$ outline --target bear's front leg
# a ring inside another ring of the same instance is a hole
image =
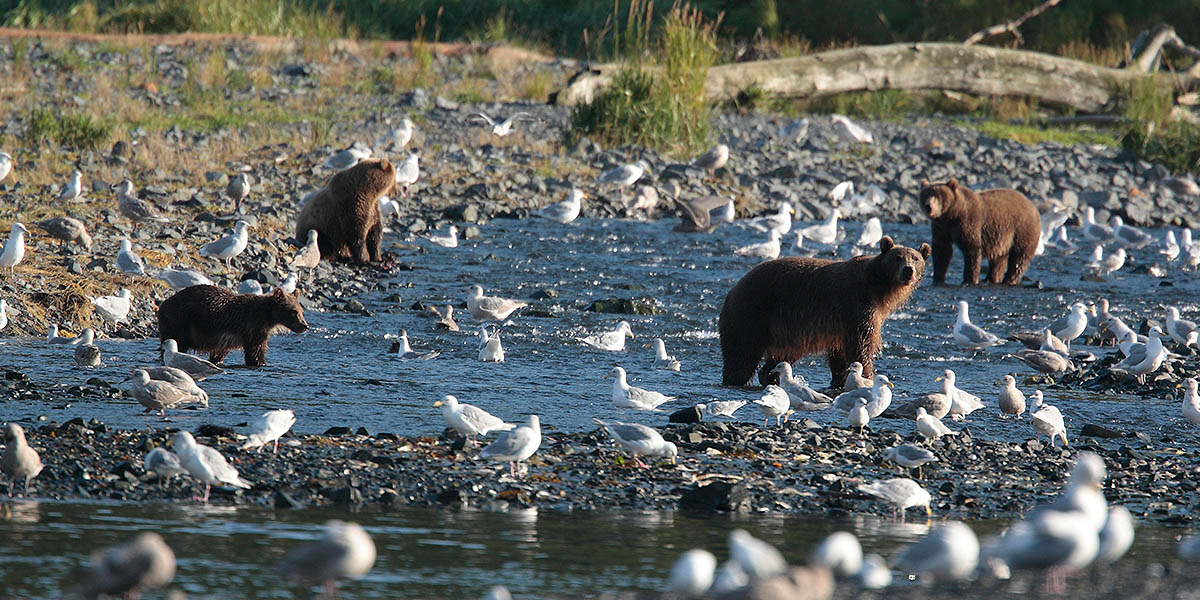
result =
[[[265,365],[265,358],[268,347],[267,338],[249,338],[245,340],[243,346],[245,361],[245,365],[249,367],[257,367]]]

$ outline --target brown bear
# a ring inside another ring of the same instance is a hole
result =
[[[224,288],[212,285],[196,285],[181,290],[163,302],[158,311],[160,340],[175,339],[180,353],[194,350],[208,352],[210,361],[219,365],[232,349],[243,348],[246,366],[264,366],[269,336],[274,333],[290,330],[297,333],[306,331],[308,327],[296,293],[286,294],[278,289],[267,295],[240,295]]]
[[[855,361],[862,363],[866,377],[873,375],[873,357],[882,346],[881,325],[888,315],[906,302],[921,280],[931,249],[926,243],[917,250],[897,245],[886,235],[880,242],[880,254],[841,261],[796,257],[785,257],[761,263],[742,277],[725,298],[719,321],[720,340],[723,359],[723,385],[745,386],[764,357],[766,362],[759,374],[760,384],[774,383],[774,376],[768,372],[780,362],[794,362],[804,355],[825,351],[834,387],[840,387],[848,366]]]
[[[955,244],[964,254],[964,285],[978,284],[982,257],[989,260],[988,281],[995,284],[1019,285],[1035,254],[1041,232],[1040,215],[1031,201],[1018,191],[1006,187],[975,192],[952,179],[944,183],[922,182],[923,188],[919,195],[921,209],[931,219],[934,285],[945,285],[945,278]]]
[[[297,218],[296,239],[305,240],[309,230],[318,230],[318,244],[323,260],[346,259],[361,264],[379,263],[381,259],[382,223],[378,200],[395,186],[394,166],[385,158],[363,160],[356,165],[335,174],[324,187],[306,202]]]

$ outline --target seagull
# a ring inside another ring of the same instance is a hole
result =
[[[769,239],[767,241],[736,248],[733,252],[735,255],[760,258],[771,260],[778,258],[781,251],[780,237],[780,233],[773,229],[768,232]]]
[[[839,204],[850,195],[851,198],[854,194],[854,185],[852,181],[847,180],[838,184],[827,194],[827,198],[833,202]]]
[[[1082,335],[1088,326],[1087,307],[1078,301],[1071,305],[1069,312],[1064,316],[1050,324],[1049,328],[1056,337],[1069,346],[1072,341]]]
[[[934,380],[942,382],[940,391],[924,395],[899,406],[888,414],[892,416],[911,419],[917,418],[921,409],[925,410],[930,415],[939,419],[947,415],[952,405],[955,393],[954,376],[951,370],[947,369]]]
[[[145,369],[134,369],[131,376],[131,386],[129,390],[132,397],[149,410],[157,411],[165,420],[165,410],[183,401],[194,399],[193,394],[164,381],[152,380]]]
[[[273,452],[277,454],[278,446],[278,439],[288,431],[297,422],[293,410],[282,410],[274,410],[263,413],[252,425],[252,431],[249,435],[247,441],[239,448],[243,450],[255,448],[259,451],[268,444],[273,443]]]
[[[537,415],[529,415],[526,424],[517,427],[509,431],[480,451],[479,458],[493,461],[510,463],[510,474],[515,479],[518,473],[518,464],[526,460],[536,452],[542,442],[542,437],[539,419]]]
[[[660,195],[657,188],[651,185],[638,185],[635,195],[634,202],[632,208],[633,211],[642,211],[647,214],[654,210],[658,204]]]
[[[878,217],[871,217],[864,225],[861,232],[854,245],[863,248],[872,248],[876,247],[882,238],[883,234],[881,222]]]
[[[0,330],[2,330],[8,325],[9,319],[7,312],[7,305],[6,300],[0,299]]]
[[[918,468],[918,477],[920,473],[920,467],[931,462],[937,462],[938,458],[934,455],[932,451],[907,443],[894,447],[885,449],[883,452],[884,459],[895,463],[907,469]]]
[[[427,239],[435,244],[447,248],[456,248],[458,245],[458,230],[456,226],[452,224],[448,227],[447,233],[445,236],[436,234],[432,235]]]
[[[614,330],[595,335],[577,338],[581,342],[590,347],[595,349],[613,352],[619,352],[624,351],[626,337],[633,338],[634,336],[630,324],[622,319]]]
[[[1124,265],[1126,261],[1127,255],[1125,248],[1118,248],[1117,250],[1104,257],[1099,269],[1103,276],[1107,277],[1116,271],[1120,270]]]
[[[231,260],[242,253],[246,249],[248,242],[248,223],[243,220],[237,220],[235,224],[232,233],[215,241],[205,244],[198,250],[201,257],[211,257],[224,260],[227,269],[231,269]]]
[[[778,363],[771,373],[779,375],[779,386],[787,392],[791,405],[791,410],[798,410],[809,411],[822,410],[831,406],[833,401],[830,397],[815,390],[809,386],[807,381],[803,376],[794,374],[790,363],[783,361]]]
[[[725,211],[732,206],[732,201],[720,196],[706,196],[694,199],[685,203],[672,195],[672,199],[680,210],[681,222],[672,230],[682,232],[696,232],[711,233],[720,223],[733,221],[731,215],[727,220],[725,214],[719,214],[713,211]]]
[[[704,549],[692,549],[683,553],[672,566],[666,585],[666,594],[672,597],[689,598],[697,598],[702,596],[709,590],[713,583],[717,560],[713,554]]]
[[[611,421],[607,422],[597,418],[592,418],[594,423],[605,428],[615,442],[629,452],[637,465],[642,468],[649,468],[646,464],[640,460],[639,456],[652,456],[669,458],[674,465],[678,451],[674,443],[665,441],[660,433],[652,428],[639,424]]]
[[[385,222],[390,222],[399,216],[401,208],[398,202],[385,194],[378,199],[381,220]]]
[[[1154,237],[1137,228],[1131,226],[1125,225],[1121,217],[1117,215],[1113,215],[1110,219],[1110,225],[1112,229],[1113,236],[1118,242],[1127,247],[1133,249],[1139,249],[1154,241]]]
[[[224,192],[225,196],[231,198],[234,202],[234,212],[240,212],[240,206],[243,200],[249,195],[251,186],[249,175],[243,172],[236,175],[228,184]]]
[[[805,238],[826,246],[836,243],[838,238],[839,230],[837,226],[837,222],[841,215],[840,209],[834,208],[826,220],[820,224],[808,226],[800,230]]]
[[[1003,379],[1004,386],[999,393],[998,403],[1001,413],[1001,418],[1007,418],[1007,416],[1012,415],[1019,419],[1026,409],[1026,399],[1024,395],[1016,386],[1015,378],[1011,375],[1005,375]]]
[[[941,524],[923,538],[907,546],[893,561],[893,565],[905,572],[930,575],[934,580],[965,580],[975,572],[978,562],[980,547],[978,539],[970,527],[960,521],[950,521]]]
[[[190,476],[205,484],[205,491],[202,501],[208,503],[211,485],[216,484],[225,484],[236,488],[249,489],[252,485],[240,478],[237,470],[216,450],[208,446],[198,444],[190,432],[178,431],[172,438],[171,445],[179,457],[181,463]]]
[[[413,151],[399,167],[395,169],[395,184],[401,186],[402,196],[408,197],[410,192],[410,187],[417,182],[420,176],[419,161],[419,154]]]
[[[795,212],[791,202],[780,202],[776,213],[757,218],[750,221],[751,227],[763,231],[775,231],[781,236],[790,231],[792,224],[792,216]]]
[[[0,181],[3,181],[11,172],[13,168],[13,158],[8,152],[0,152]]]
[[[24,494],[28,494],[29,482],[42,471],[43,465],[38,452],[28,445],[23,428],[17,424],[9,422],[4,428],[2,437],[5,444],[4,452],[0,457],[0,471],[10,479],[9,495],[12,499],[17,479],[24,478]]]
[[[447,304],[444,314],[437,309],[437,307],[429,306],[426,308],[439,319],[435,326],[438,330],[459,331],[460,329],[453,316],[454,306]]]
[[[873,386],[873,380],[863,377],[864,366],[860,362],[856,361],[851,363],[847,369],[847,374],[844,381],[843,390],[849,390],[863,388],[868,388]]]
[[[1052,375],[1076,369],[1073,363],[1066,357],[1056,351],[1044,350],[1022,350],[1014,354],[1006,354],[1001,358],[1016,358],[1035,370],[1047,375]]]
[[[214,285],[211,280],[197,271],[188,269],[176,269],[168,267],[159,271],[157,278],[167,283],[174,292],[184,288],[199,285]]]
[[[729,555],[750,578],[764,579],[785,573],[787,564],[781,553],[769,544],[754,537],[743,529],[735,529],[728,536]]]
[[[72,172],[70,181],[61,189],[57,197],[58,201],[64,201],[69,202],[77,200],[81,196],[83,191],[82,180],[82,175],[80,171],[76,170]]]
[[[15,266],[19,264],[23,259],[25,255],[25,241],[24,236],[29,232],[21,222],[14,222],[10,228],[10,235],[3,248],[3,252],[0,252],[0,268],[8,268],[11,276],[15,271]]]
[[[318,243],[318,232],[314,229],[310,229],[307,233],[306,243],[294,256],[289,263],[290,268],[295,269],[314,269],[319,265],[321,258],[321,254]]]
[[[851,146],[854,147],[864,144],[873,144],[874,140],[873,135],[867,130],[855,123],[845,116],[836,114],[830,116],[833,123],[833,128],[838,137]]]
[[[1100,244],[1098,244],[1093,248],[1093,252],[1085,266],[1092,269],[1099,269],[1103,263],[1104,257],[1104,247]]]
[[[804,142],[807,137],[810,123],[809,119],[804,118],[793,121],[782,127],[780,131],[779,136],[784,142],[800,144]]]
[[[440,351],[435,350],[426,352],[415,352],[410,345],[406,330],[401,329],[399,338],[393,342],[390,348],[388,349],[388,353],[397,355],[400,359],[410,359],[429,360],[435,358],[441,354]]]
[[[441,413],[447,424],[461,435],[465,436],[468,443],[473,442],[473,436],[484,436],[493,431],[508,431],[515,428],[516,424],[508,423],[478,407],[470,404],[460,403],[454,395],[445,395],[443,399],[434,403],[433,407],[441,407]]]
[[[484,329],[485,338],[479,349],[478,356],[479,360],[485,362],[504,362],[505,356],[505,352],[502,346],[499,330],[493,334],[487,335]]]
[[[299,280],[297,274],[293,272],[288,274],[283,283],[282,283],[277,287],[285,294],[295,294]]]
[[[1099,533],[1099,541],[1100,545],[1096,562],[1102,565],[1110,564],[1123,557],[1132,545],[1134,538],[1134,525],[1132,515],[1125,506],[1117,505],[1109,508],[1104,526]]]
[[[506,319],[517,310],[528,305],[527,303],[504,298],[483,296],[483,287],[477,285],[472,285],[467,300],[467,307],[472,317],[478,320],[493,320],[502,321]]]
[[[1150,338],[1140,352],[1131,349],[1131,353],[1122,361],[1111,368],[1135,375],[1139,383],[1145,384],[1146,376],[1160,368],[1167,356],[1167,352],[1163,346],[1161,340],[1162,331],[1159,327],[1155,326],[1150,329]]]
[[[726,417],[733,418],[735,412],[747,404],[746,400],[732,401],[720,401],[714,400],[709,402],[696,404],[695,406],[703,414],[713,417],[721,416]]]
[[[531,213],[537,216],[562,224],[567,224],[572,222],[580,215],[584,193],[574,186],[569,191],[567,199],[563,201],[551,204]]]
[[[136,225],[147,222],[166,223],[168,219],[160,215],[155,207],[150,203],[137,197],[132,183],[129,179],[125,179],[111,187],[117,190],[117,200],[119,212]]]
[[[1177,260],[1180,254],[1181,249],[1180,245],[1177,241],[1174,231],[1168,230],[1165,235],[1165,239],[1159,252],[1169,262]]]
[[[930,504],[932,500],[931,495],[915,481],[907,478],[892,478],[887,480],[877,481],[867,484],[860,484],[857,489],[862,492],[881,499],[892,507],[894,520],[898,510],[903,523],[906,509],[914,507],[924,507],[927,515],[931,515]]]
[[[334,153],[327,157],[323,164],[325,168],[337,171],[341,171],[352,167],[364,160],[369,159],[372,155],[371,150],[361,143],[356,141],[351,145]]]
[[[938,439],[944,435],[957,435],[959,432],[949,429],[939,418],[928,413],[924,407],[917,408],[916,425],[917,432],[926,439]]]
[[[1102,243],[1113,239],[1113,233],[1110,228],[1095,221],[1095,209],[1089,205],[1085,210],[1081,231],[1082,236],[1087,240],[1094,243]]]
[[[83,367],[95,367],[101,365],[101,353],[99,348],[93,343],[94,339],[94,331],[90,328],[85,328],[81,333],[79,341],[76,345],[74,352],[74,360],[77,365]],[[0,303],[4,302],[0,299]]]
[[[693,160],[693,165],[701,169],[708,171],[711,175],[715,173],[715,170],[722,168],[727,162],[729,157],[729,147],[724,144],[718,144],[702,155]]]
[[[655,410],[662,404],[675,400],[675,397],[668,396],[655,391],[647,390],[642,388],[630,386],[627,382],[625,370],[619,366],[614,368],[605,378],[614,378],[614,382],[611,395],[614,407],[620,409]]]
[[[1185,418],[1194,425],[1200,426],[1200,396],[1197,392],[1197,380],[1194,376],[1184,380],[1183,385],[1185,392],[1182,404],[1182,412]]]
[[[726,203],[710,211],[710,216],[709,220],[711,224],[728,223],[733,223],[736,216],[736,208],[734,200],[729,199]]]
[[[1068,238],[1067,227],[1059,227],[1055,236],[1050,242],[1054,247],[1065,254],[1071,254],[1078,250],[1078,246]]]
[[[1180,313],[1177,307],[1172,306],[1167,308],[1167,315],[1165,327],[1169,337],[1179,344],[1186,345],[1188,337],[1193,332],[1200,330],[1194,321],[1180,319]]]
[[[977,350],[991,346],[1002,344],[1003,340],[994,335],[971,323],[968,312],[968,305],[967,301],[959,300],[958,305],[958,314],[953,329],[952,337],[956,343],[973,350]]]
[[[767,425],[769,417],[775,417],[777,426],[781,424],[781,419],[785,417],[790,411],[790,399],[787,393],[781,387],[774,385],[768,385],[766,388],[762,397],[752,402],[759,406],[760,410],[764,416],[764,429]]]
[[[623,195],[623,189],[637,182],[645,172],[650,170],[650,164],[644,160],[639,160],[637,163],[621,165],[603,172],[597,179],[598,183],[614,184],[618,186],[619,195]]]
[[[208,394],[196,384],[195,380],[185,372],[177,368],[164,366],[148,366],[143,368],[147,373],[152,381],[159,381],[171,384],[190,396],[181,400],[180,404],[194,401],[202,407],[208,407],[209,401]]]
[[[176,570],[176,559],[172,550],[156,532],[144,532],[130,542],[94,553],[91,558],[91,565],[79,571],[74,578],[80,582],[74,593],[78,597],[89,599],[103,597],[137,598],[142,590],[164,587],[173,580]]]
[[[48,327],[47,342],[51,344],[75,344],[79,342],[80,338],[68,336],[60,336],[58,325],[54,324],[50,324]]]
[[[412,120],[407,117],[403,117],[398,126],[385,133],[378,138],[376,142],[376,146],[383,150],[402,150],[410,141],[415,130],[415,126]]]
[[[863,557],[861,544],[855,535],[846,531],[837,531],[826,537],[810,554],[808,564],[822,566],[832,571],[833,575],[840,579],[846,579],[856,576],[862,567]]]
[[[103,296],[91,300],[94,312],[106,320],[115,324],[120,323],[127,320],[131,307],[131,291],[123,287],[116,296]]]
[[[1032,416],[1032,425],[1039,438],[1043,435],[1050,437],[1052,448],[1056,437],[1061,437],[1065,447],[1069,445],[1066,436],[1066,430],[1062,414],[1057,407],[1044,403],[1043,395],[1041,390],[1036,390],[1033,394],[1034,399]]]
[[[177,340],[168,338],[162,341],[161,346],[163,365],[179,369],[183,371],[196,380],[202,380],[213,375],[227,373],[221,368],[207,360],[191,354],[178,352]]]
[[[157,447],[152,450],[144,457],[143,466],[146,471],[155,473],[161,479],[167,479],[188,472],[182,466],[178,456],[173,452],[161,447]]]
[[[867,406],[867,399],[860,397],[855,399],[856,405],[849,411],[847,415],[850,426],[858,429],[860,436],[863,430],[869,422],[870,416]]]
[[[331,520],[326,522],[321,539],[297,547],[287,552],[273,570],[280,577],[310,584],[321,584],[325,589],[327,597],[336,597],[335,588],[338,579],[362,577],[371,570],[376,560],[376,547],[365,529],[356,523]]]
[[[656,355],[655,362],[656,366],[661,369],[678,372],[681,366],[680,362],[673,356],[667,354],[665,344],[661,338],[655,338],[652,342],[644,347],[654,346]],[[622,343],[624,342],[624,338],[622,338]]]
[[[119,270],[123,273],[130,276],[132,282],[134,276],[145,276],[145,267],[141,257],[132,251],[131,242],[127,239],[121,239],[119,250],[116,256],[115,263]]]
[[[511,133],[516,122],[523,119],[528,120],[533,120],[532,114],[524,112],[518,112],[499,122],[495,121],[488,115],[482,112],[476,112],[471,119],[478,121],[483,120],[491,129],[492,133],[498,137],[504,137]]]
[[[877,375],[874,379],[872,387],[862,388],[846,391],[834,398],[832,406],[841,412],[845,413],[854,409],[861,398],[867,405],[868,413],[871,418],[877,417],[890,406],[892,398],[891,387],[894,387],[886,375]]]
[[[89,255],[91,253],[93,241],[82,221],[71,217],[61,216],[34,222],[33,225],[46,232],[49,236],[60,240],[60,250],[69,242],[75,242],[84,248]]]

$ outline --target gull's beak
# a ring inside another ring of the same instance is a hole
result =
[[[896,386],[890,381],[886,382],[886,384],[890,387],[894,388]]]
[[[438,407],[444,404],[445,403],[441,400],[437,400],[433,405],[433,407]]]
[[[939,377],[935,378],[935,381],[940,381],[944,380],[944,376],[937,376]]]
[[[609,379],[613,378],[613,374],[611,372],[603,376],[603,379]]]
[[[629,331],[628,334],[629,338],[634,338],[635,336],[632,331]],[[649,347],[649,345],[646,346]]]
[[[925,507],[925,511],[927,515],[927,517],[930,517],[932,513],[931,514],[931,509],[927,504]]]
[[[673,456],[672,458],[671,456],[671,463],[672,465],[676,465],[677,463],[677,458]]]

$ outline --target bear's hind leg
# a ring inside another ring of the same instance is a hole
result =
[[[1010,254],[1008,268],[1003,281],[1004,284],[1012,286],[1020,285],[1024,274],[1028,268],[1036,251],[1031,251],[1021,248],[1014,247]]]
[[[989,264],[988,281],[993,284],[1000,284],[1004,275],[1008,270],[1009,257],[1006,253],[989,260]]]
[[[722,384],[728,386],[745,386],[749,383],[759,365],[763,352],[762,348],[754,349],[722,344],[723,363]]]
[[[366,238],[366,248],[370,256],[371,261],[378,263],[381,259],[382,222],[375,224],[368,232]]]
[[[230,350],[226,348],[224,349],[214,350],[209,352],[209,356],[208,361],[216,365],[221,365],[230,351]],[[186,352],[187,350],[183,348],[179,348],[181,352]]]
[[[831,374],[831,388],[840,389],[844,386],[845,379],[849,365],[853,361],[848,361],[840,349],[832,349],[826,352],[826,358]]]

